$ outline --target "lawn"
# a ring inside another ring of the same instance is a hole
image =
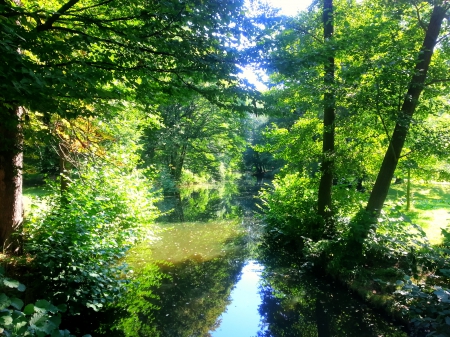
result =
[[[412,181],[411,188],[411,207],[409,211],[405,209],[404,213],[415,223],[419,225],[423,228],[432,244],[438,244],[442,241],[441,228],[449,228],[450,222],[450,183],[416,181]],[[406,182],[401,184],[392,184],[388,198],[392,201],[406,200]],[[406,209],[406,201],[405,206]]]
[[[27,216],[33,208],[37,208],[42,207],[44,206],[43,202],[41,198],[49,194],[50,192],[41,186],[34,187],[27,187],[23,189],[23,204],[24,208],[25,216]]]

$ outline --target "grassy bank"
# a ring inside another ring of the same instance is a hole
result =
[[[424,230],[431,244],[435,245],[441,243],[443,238],[441,232],[442,228],[448,228],[450,224],[450,183],[412,181],[411,186],[411,206],[408,211],[404,205],[402,212],[409,217],[411,221],[421,226]],[[405,183],[392,185],[389,194],[389,199],[391,202],[406,201],[406,181]]]

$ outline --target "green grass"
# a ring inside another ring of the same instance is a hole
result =
[[[39,187],[27,187],[23,189],[23,203],[25,216],[29,215],[33,208],[40,208],[45,207],[45,203],[40,199],[43,197],[49,195],[50,192],[47,190],[42,186],[37,186]]]
[[[412,195],[411,200],[411,207],[409,211],[406,210],[406,182],[402,184],[392,185],[388,197],[389,200],[394,202],[402,200],[405,200],[405,208],[404,213],[411,218],[413,222],[419,225],[423,228],[432,244],[438,244],[442,242],[441,228],[448,228],[450,224],[450,183],[427,182],[413,181],[411,191]]]

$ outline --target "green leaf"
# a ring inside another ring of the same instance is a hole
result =
[[[3,281],[4,285],[11,288],[16,288],[16,289],[18,288],[20,284],[19,281],[10,279],[8,278],[4,278]]]
[[[45,324],[45,319],[46,321],[47,317],[44,312],[37,312],[31,317],[30,322],[30,326],[35,329],[39,329],[39,326],[41,326],[43,321]]]
[[[11,298],[11,303],[9,304],[15,308],[15,309],[19,310],[23,307],[24,303],[21,299],[14,297],[15,298]]]
[[[28,315],[32,315],[33,314],[35,310],[34,309],[34,305],[32,304],[27,304],[29,305],[25,306],[24,311],[23,309],[24,314]]]
[[[64,336],[63,332],[60,330],[54,330],[51,335],[51,337],[60,337]]]
[[[12,323],[13,322],[13,318],[11,316],[9,312],[5,315],[0,316],[0,326],[6,327]]]
[[[54,316],[48,319],[47,323],[54,326],[55,328],[59,327],[59,326],[61,323],[61,319],[60,315],[55,315],[57,316]]]
[[[50,303],[49,304],[49,305],[47,309],[50,312],[54,314],[56,314],[59,310],[56,306]]]
[[[38,300],[35,304],[35,311],[47,311],[50,306],[50,303],[46,300]]]
[[[10,300],[8,296],[6,294],[2,293],[0,295],[0,310],[2,310],[6,308],[10,305]]]
[[[67,305],[65,304],[61,304],[57,305],[57,307],[58,311],[63,313],[66,312],[67,308]]]

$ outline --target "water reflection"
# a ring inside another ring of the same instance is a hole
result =
[[[250,261],[243,267],[241,277],[239,281],[236,285],[231,294],[231,303],[217,321],[218,326],[215,331],[211,332],[211,337],[247,337],[254,336],[260,328],[261,318],[258,312],[258,306],[261,300],[258,288],[263,267],[254,261]]]
[[[257,337],[276,337],[287,336],[310,337],[329,337],[333,336],[340,337],[354,336],[377,337],[381,336],[388,337],[403,337],[407,336],[402,329],[354,298],[349,292],[326,280],[321,280],[306,271],[302,272],[298,270],[266,267],[262,278],[261,293],[262,301],[259,311],[265,325],[265,329],[258,332]]]
[[[161,270],[169,275],[171,279],[165,279],[159,288],[153,289],[153,293],[157,298],[152,300],[147,298],[159,309],[145,315],[132,316],[131,319],[139,319],[138,330],[127,331],[127,336],[189,337],[196,336],[209,336],[208,332],[216,327],[217,318],[225,309],[229,302],[229,296],[232,288],[238,280],[244,260],[238,250],[223,256],[206,261],[193,259],[188,260],[169,266],[162,266]]]
[[[190,222],[173,224],[163,233],[160,241],[152,244],[142,244],[131,251],[127,259],[137,272],[136,282],[141,285],[130,293],[125,303],[121,305],[122,309],[115,324],[118,330],[125,336],[176,337],[210,336],[209,331],[214,329],[217,325],[216,321],[230,302],[229,296],[239,277],[247,256],[244,232],[237,220],[222,220],[205,223],[201,222]],[[155,272],[151,267],[153,260],[162,279],[156,282],[154,278]]]
[[[255,187],[221,187],[217,189],[199,189],[183,192],[178,196],[167,199],[161,206],[165,210],[175,206],[175,211],[161,218],[163,228],[160,241],[142,244],[131,251],[127,259],[136,272],[137,285],[119,305],[100,317],[101,325],[93,335],[151,337],[293,337],[365,336],[406,337],[400,328],[391,324],[384,318],[374,313],[366,306],[353,299],[349,293],[330,283],[313,277],[306,271],[301,272],[297,269],[279,269],[280,262],[273,265],[265,261],[263,267],[254,261],[249,261],[252,248],[248,241],[256,241],[258,224],[252,215],[255,208]]]
[[[215,186],[191,187],[183,189],[177,194],[171,196],[167,196],[158,204],[158,208],[166,214],[157,219],[160,222],[171,222],[169,223],[200,221],[205,222],[212,220],[240,218],[250,214],[255,208],[255,200],[253,197],[261,185],[237,184],[228,183],[223,185]]]

